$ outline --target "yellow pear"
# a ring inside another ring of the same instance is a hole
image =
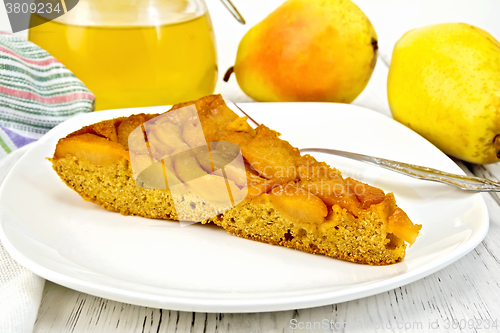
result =
[[[500,43],[484,30],[464,23],[447,23],[424,27],[407,32],[396,44],[390,66],[387,86],[390,108],[394,118],[422,135],[445,153],[470,162],[484,164],[500,161]]]
[[[349,0],[288,0],[258,24],[251,28],[240,42],[234,67],[234,71],[239,85],[246,94],[258,101],[316,101],[349,103],[357,97],[368,83],[377,59],[377,35],[370,21],[360,9]]]

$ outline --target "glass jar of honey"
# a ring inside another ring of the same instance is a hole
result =
[[[49,21],[40,14],[33,14],[30,20],[34,20],[29,31],[29,40],[45,49],[72,71],[96,96],[96,110],[173,104],[196,99],[214,91],[217,77],[217,61],[213,30],[207,8],[203,0],[80,0],[76,7],[53,21]]]

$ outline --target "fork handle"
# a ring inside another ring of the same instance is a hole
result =
[[[472,176],[467,176],[454,174],[431,168],[417,165],[394,161],[382,158],[332,149],[314,148],[299,149],[302,152],[315,152],[336,155],[360,161],[385,168],[414,178],[438,182],[457,187],[466,191],[487,192],[500,192],[500,183],[483,178]]]

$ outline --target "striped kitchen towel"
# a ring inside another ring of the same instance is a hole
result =
[[[0,32],[0,158],[14,150],[38,139],[53,127],[78,113],[93,111],[95,97],[79,79],[68,69],[46,51],[34,44],[16,35]]]

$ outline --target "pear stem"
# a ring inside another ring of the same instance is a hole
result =
[[[224,83],[225,82],[229,82],[228,81],[230,77],[234,71],[234,66],[231,66],[226,72],[223,78]]]
[[[500,158],[500,134],[498,135],[496,135],[493,141],[495,149],[497,150],[497,157]]]

